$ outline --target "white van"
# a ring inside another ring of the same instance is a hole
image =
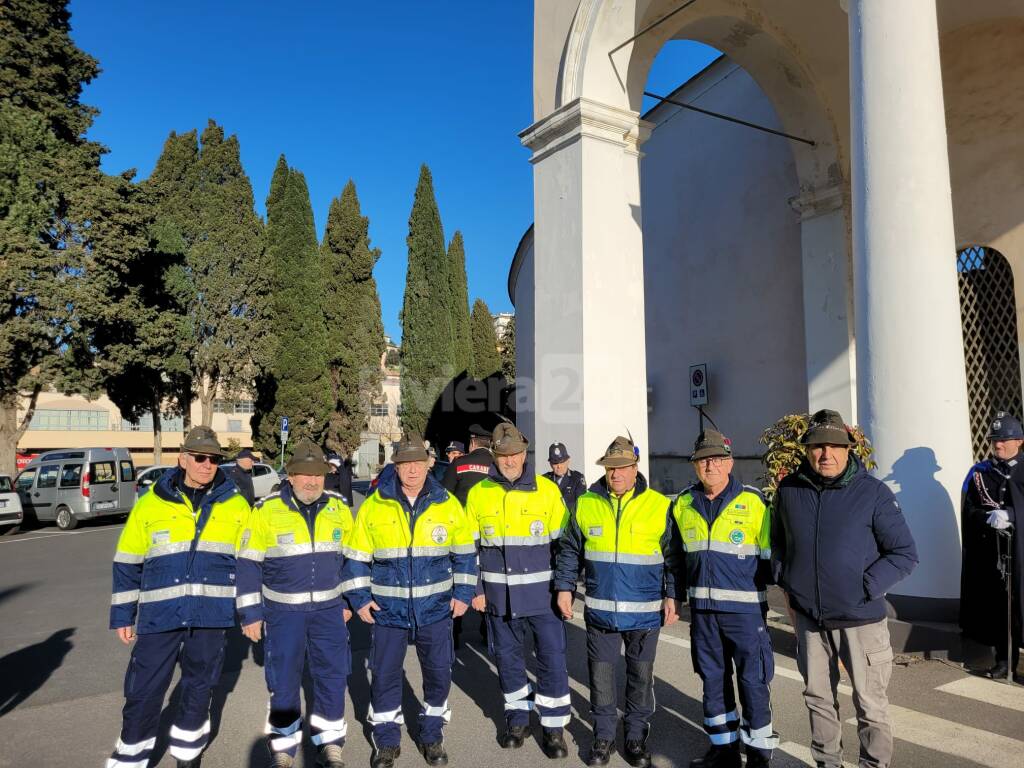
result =
[[[17,477],[15,484],[26,518],[46,522],[54,521],[61,530],[73,530],[81,520],[129,513],[135,500],[135,470],[128,448],[86,448],[49,451],[36,456]]]

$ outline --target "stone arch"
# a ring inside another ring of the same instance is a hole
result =
[[[815,147],[791,141],[802,195],[813,195],[835,187],[844,188],[848,159],[843,156],[837,123],[808,67],[767,15],[738,0],[703,0],[622,47],[634,29],[642,29],[677,8],[679,0],[581,0],[565,45],[556,90],[556,109],[582,97],[638,114],[650,66],[667,40],[684,38],[706,43],[727,55],[751,75],[771,101],[786,132],[816,141]]]

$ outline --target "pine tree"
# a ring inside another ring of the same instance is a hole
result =
[[[162,445],[161,420],[167,402],[183,387],[182,380],[189,372],[188,360],[180,350],[178,305],[169,288],[169,272],[182,261],[183,245],[176,229],[155,223],[155,210],[142,187],[132,183],[130,172],[118,177],[106,177],[90,217],[89,246],[85,272],[88,279],[82,282],[78,297],[79,321],[89,354],[88,369],[125,418],[136,423],[144,415],[152,416],[154,439],[154,461],[160,464]]]
[[[408,431],[424,434],[430,414],[441,393],[456,371],[447,258],[441,221],[434,193],[430,170],[425,164],[421,169],[409,221],[407,278],[403,306],[400,319],[402,324],[401,371],[402,427]]]
[[[328,369],[328,329],[323,312],[324,300],[323,275],[307,185],[302,173],[288,167],[282,155],[273,177],[267,203],[267,251],[269,265],[273,272],[273,292],[269,307],[276,339],[270,370],[264,373],[259,406],[266,409],[270,404],[263,399],[272,390],[273,405],[254,419],[260,447],[272,456],[279,452],[273,438],[281,417],[290,418],[292,440],[307,437],[322,444],[334,403]]]
[[[448,257],[449,283],[452,309],[453,341],[455,356],[455,374],[473,371],[472,350],[469,329],[470,314],[468,300],[468,289],[466,272],[464,243],[461,231],[455,231],[448,249]]]
[[[485,302],[479,298],[474,302],[470,321],[473,349],[473,356],[475,369],[473,373],[475,378],[482,380],[501,370],[502,363],[497,346],[497,338],[494,326],[494,320]]]
[[[84,214],[102,181],[98,163],[104,148],[84,138],[97,110],[80,103],[82,88],[98,74],[98,62],[76,47],[70,36],[70,15],[64,2],[49,0],[6,0],[0,4],[0,285],[5,286],[0,306],[0,471],[14,473],[17,442],[31,421],[38,395],[46,385],[73,391],[88,385],[89,371],[65,358],[76,346],[75,292],[84,270]],[[16,413],[21,395],[28,397],[28,407],[20,422]]]
[[[362,430],[366,427],[373,398],[379,394],[381,378],[380,362],[384,349],[384,334],[379,297],[372,270],[380,256],[380,250],[370,247],[367,217],[362,216],[354,182],[349,180],[340,196],[332,201],[321,249],[321,262],[325,276],[325,293],[324,312],[329,333],[330,369],[334,408],[327,430],[326,446],[345,456],[359,448]]]

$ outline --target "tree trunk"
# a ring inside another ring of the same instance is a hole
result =
[[[151,407],[153,431],[153,464],[157,465],[162,464],[162,434],[161,411],[159,399],[156,399]]]
[[[201,411],[201,424],[204,426],[212,426],[213,408],[218,388],[218,381],[215,375],[208,376],[204,375],[201,379],[198,395],[200,401]]]
[[[0,473],[15,476],[17,469],[17,446],[32,420],[42,386],[36,385],[31,392],[25,414],[19,425],[17,418],[17,412],[19,393],[16,391],[8,393],[0,399]]]
[[[187,434],[191,428],[192,379],[188,378],[183,386],[181,391],[178,396],[179,406],[181,408],[183,425],[183,434]]]

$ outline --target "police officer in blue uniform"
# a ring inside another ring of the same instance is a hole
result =
[[[570,456],[564,443],[556,442],[549,446],[548,459],[551,470],[543,475],[557,485],[570,512],[574,510],[578,497],[587,492],[587,482],[583,473],[570,468]]]

